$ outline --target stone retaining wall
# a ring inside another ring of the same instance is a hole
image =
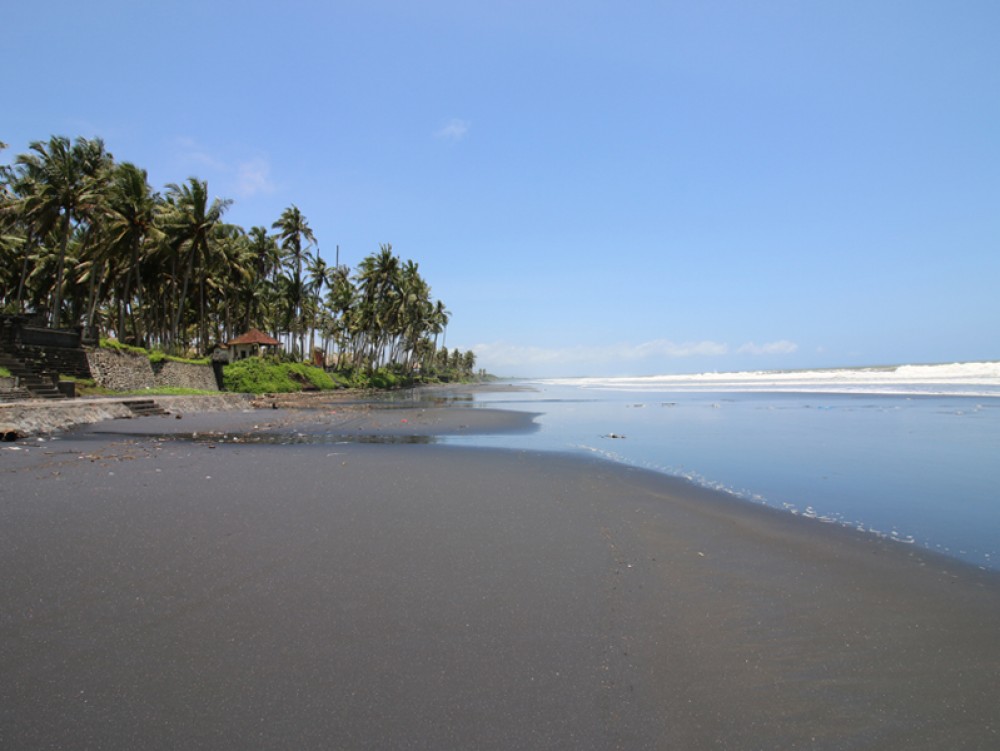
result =
[[[169,361],[163,361],[152,365],[153,375],[157,386],[168,386],[217,391],[218,388],[213,369],[211,365],[199,365]]]
[[[12,377],[0,377],[0,403],[12,401],[18,401],[33,398],[33,395],[26,389],[16,385],[16,379]]]
[[[35,400],[31,403],[5,404],[0,403],[0,433],[7,432],[21,436],[29,436],[57,432],[78,426],[116,418],[130,418],[134,415],[124,402],[136,397],[118,399],[110,398],[71,400]],[[194,413],[252,409],[251,396],[242,394],[219,394],[199,396],[155,396],[155,402],[169,413]]]
[[[90,369],[95,381],[99,386],[116,390],[139,390],[158,387],[179,387],[200,389],[214,391],[218,390],[212,366],[166,361],[152,364],[146,356],[106,349],[99,349],[87,352]]]

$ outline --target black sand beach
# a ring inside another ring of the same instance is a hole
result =
[[[0,448],[0,749],[719,749],[986,749],[1000,747],[1000,577],[909,547],[731,499],[661,475],[579,457],[433,445],[428,436],[469,431],[529,429],[527,416],[486,410],[348,405],[322,413],[281,409],[111,421],[45,441],[24,441]]]

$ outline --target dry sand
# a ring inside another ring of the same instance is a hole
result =
[[[1000,747],[1000,583],[997,576],[899,544],[747,504],[656,474],[577,457],[420,444],[431,434],[530,429],[527,417],[486,410],[346,404],[317,413],[284,410],[111,421],[52,440],[23,441],[0,449],[0,748],[133,749],[721,749],[984,749]],[[296,443],[300,433],[324,435],[321,443]],[[388,443],[363,443],[380,434]]]

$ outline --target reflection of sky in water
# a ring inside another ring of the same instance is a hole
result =
[[[773,505],[910,540],[984,566],[1000,569],[1000,400],[988,398],[924,397],[866,395],[733,393],[729,394],[594,391],[559,385],[540,385],[535,392],[482,393],[476,399],[484,405],[540,412],[541,430],[533,434],[448,438],[445,442],[530,449],[591,451],[631,464],[679,475]],[[625,435],[623,439],[608,438],[609,434]]]

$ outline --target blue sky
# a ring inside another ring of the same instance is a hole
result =
[[[500,375],[618,375],[1000,359],[1000,3],[965,1],[549,2],[545,0],[386,2],[64,2],[15,2],[4,9],[1,141],[9,143],[4,162],[50,135],[102,137],[115,157],[145,167],[155,188],[196,175],[218,196],[235,200],[227,218],[246,227],[271,223],[293,202],[309,218],[324,258],[353,265],[387,241],[401,257],[412,259],[453,314],[446,344],[476,351],[479,364]]]

